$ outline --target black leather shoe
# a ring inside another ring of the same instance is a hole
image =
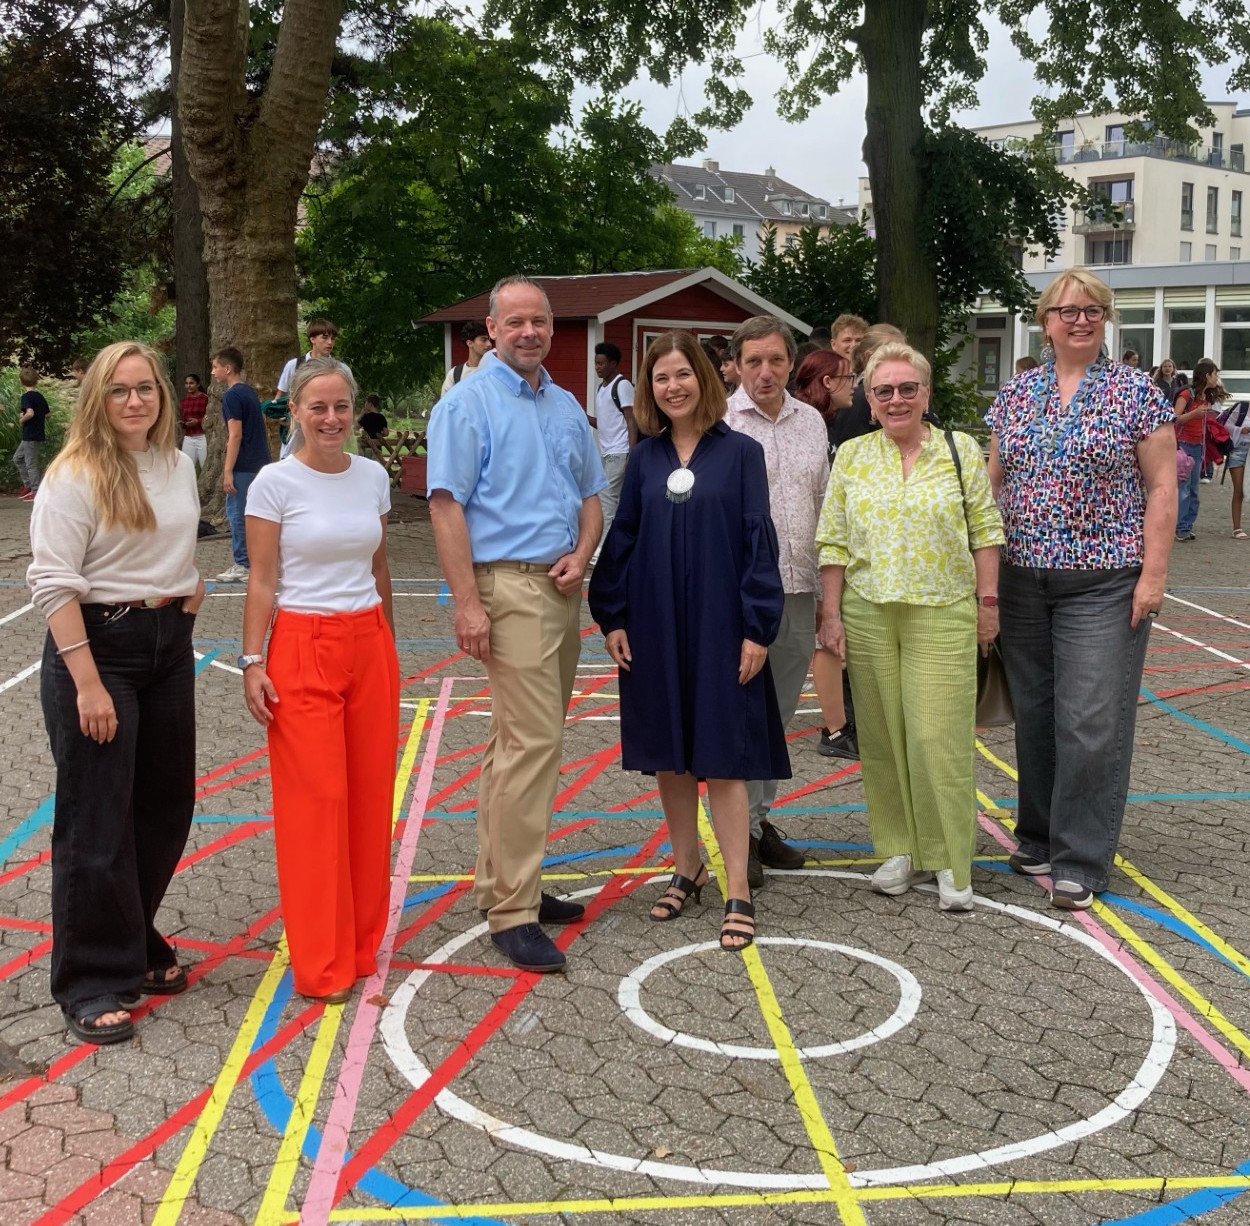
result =
[[[749,842],[747,869],[747,878],[748,886],[753,890],[761,888],[764,883],[764,874],[759,851],[759,840],[750,835]]]
[[[564,970],[567,958],[554,944],[537,923],[529,923],[491,934],[491,940],[495,947],[516,966],[520,969],[533,972],[545,973]]]
[[[537,917],[540,924],[561,925],[568,924],[581,919],[585,913],[585,908],[582,904],[562,899],[543,892]]]
[[[852,761],[860,760],[855,725],[848,721],[842,728],[835,733],[826,728],[821,728],[821,739],[817,750],[822,756],[843,758]]]
[[[761,837],[758,841],[758,857],[762,864],[774,869],[789,870],[801,868],[806,861],[803,853],[787,844],[782,835],[771,823],[764,821],[762,825]]]

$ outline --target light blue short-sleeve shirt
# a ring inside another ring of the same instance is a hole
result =
[[[571,394],[555,385],[543,369],[537,391],[493,353],[483,356],[476,379],[460,381],[435,405],[427,433],[427,489],[448,491],[464,509],[474,562],[519,561],[550,565],[576,547],[582,502],[608,485],[586,414]]]

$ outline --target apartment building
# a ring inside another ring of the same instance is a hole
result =
[[[1241,394],[1250,393],[1250,261],[1243,260],[1243,226],[1250,190],[1245,147],[1250,143],[1250,109],[1228,101],[1207,103],[1216,118],[1192,144],[1154,137],[1134,141],[1125,134],[1131,118],[1121,113],[1079,116],[1052,136],[1051,154],[1067,174],[1094,192],[1093,207],[1067,210],[1061,221],[1062,246],[1053,258],[1033,249],[1022,252],[1022,267],[1039,293],[1059,271],[1076,266],[1090,267],[1113,286],[1118,320],[1108,333],[1115,352],[1135,348],[1148,368],[1169,355],[1181,370],[1189,370],[1202,355],[1220,363],[1226,387]],[[969,319],[970,342],[963,355],[981,390],[991,394],[1011,374],[1016,356],[1041,350],[1040,332],[1028,319],[1013,317],[987,297]],[[1043,129],[1034,120],[975,128],[983,138],[1007,148],[1039,137]],[[866,178],[860,180],[860,204],[871,215],[871,195]],[[1250,235],[1246,235],[1246,255],[1250,258]]]
[[[670,164],[653,166],[649,173],[670,188],[677,206],[690,213],[706,238],[730,237],[738,240],[743,257],[751,263],[757,263],[761,241],[769,222],[776,228],[779,245],[795,243],[801,229],[815,224],[826,235],[832,225],[848,225],[858,216],[853,208],[833,204],[778,177],[774,168],[768,167],[762,174],[722,171],[717,160],[705,159],[701,165]]]

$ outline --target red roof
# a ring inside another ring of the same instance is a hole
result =
[[[637,298],[692,275],[694,269],[568,276],[534,277],[535,282],[541,286],[549,298],[554,319],[577,319],[597,317],[602,311]],[[489,290],[422,317],[417,324],[484,320],[489,312]]]

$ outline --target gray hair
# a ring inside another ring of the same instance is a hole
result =
[[[784,342],[791,365],[795,362],[797,354],[797,346],[791,329],[778,317],[771,315],[758,315],[748,319],[738,326],[730,340],[730,348],[734,361],[738,361],[744,343],[751,340],[760,340],[775,334],[780,336]]]
[[[350,399],[354,410],[359,388],[349,369],[339,360],[329,356],[310,358],[297,365],[288,390],[288,403],[294,403],[298,401],[305,387],[314,379],[327,374],[338,374],[348,387]],[[300,449],[304,440],[301,427],[295,422],[289,437],[289,452],[292,454]]]
[[[531,277],[521,274],[513,274],[500,279],[491,290],[489,302],[489,314],[490,318],[497,320],[498,301],[499,295],[504,289],[516,286],[534,289],[542,296],[548,316],[553,315],[549,299],[541,285]]]

